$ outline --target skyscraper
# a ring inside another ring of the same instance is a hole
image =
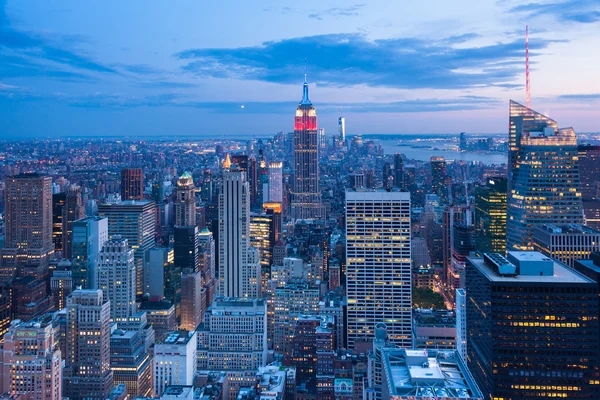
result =
[[[561,225],[547,224],[542,224],[534,227],[533,234],[533,241],[535,250],[567,265],[573,267],[577,260],[585,259],[589,259],[592,253],[600,251],[600,231],[591,228],[586,226],[574,224]]]
[[[196,214],[195,191],[195,185],[192,177],[187,171],[177,180],[175,207],[175,226],[196,226]]]
[[[345,118],[341,115],[338,119],[338,135],[341,145],[343,145],[346,139],[346,137]]]
[[[153,373],[152,368],[152,355],[145,349],[144,344],[140,331],[134,330],[124,330],[119,328],[112,331],[110,340],[111,356],[111,368],[113,371],[114,385],[124,384],[127,389],[127,395],[133,397],[147,397],[151,396],[153,392],[152,377]]]
[[[319,147],[320,151],[324,152],[326,150],[327,146],[327,140],[325,134],[325,129],[323,128],[319,128]]]
[[[346,228],[347,296],[348,300],[347,313],[348,348],[353,349],[356,341],[363,337],[374,338],[375,324],[382,322],[387,325],[390,338],[394,343],[403,346],[411,346],[412,341],[411,332],[412,321],[411,256],[410,192],[395,190],[354,190],[346,192]]]
[[[578,149],[580,168],[581,188],[585,221],[586,225],[600,230],[600,146],[588,145],[579,145]]]
[[[598,382],[595,376],[598,356],[598,292],[597,283],[574,270],[537,252],[509,251],[507,258],[495,253],[485,254],[483,258],[469,258],[466,277],[467,349],[469,367],[486,399],[498,398],[513,399],[562,397],[570,399],[593,398],[598,394]]]
[[[322,204],[319,183],[319,157],[316,110],[310,101],[308,95],[308,85],[305,74],[305,79],[303,87],[303,97],[296,110],[294,128],[294,172],[295,176],[291,209],[292,218],[324,218],[324,210]]]
[[[282,162],[269,162],[269,203],[283,203],[283,176],[282,172],[283,164]]]
[[[80,290],[74,291],[67,299],[66,348],[64,376],[64,396],[74,400],[105,400],[113,388],[113,372],[110,368],[110,302],[105,300],[101,290]]]
[[[85,216],[85,208],[82,201],[81,192],[81,187],[77,185],[70,185],[66,192],[65,203],[63,207],[62,226],[63,237],[62,244],[63,248],[62,253],[63,258],[72,259],[72,238],[73,222],[82,218]]]
[[[189,386],[193,384],[197,366],[198,359],[196,350],[197,344],[197,333],[194,331],[176,331],[168,334],[164,340],[154,346],[154,392],[155,396],[162,396],[166,388],[174,383],[178,385]]]
[[[431,156],[430,161],[432,181],[431,186],[431,192],[438,195],[442,199],[448,199],[448,191],[445,183],[446,177],[446,162],[444,157],[435,156]]]
[[[402,154],[396,153],[394,156],[394,183],[396,187],[403,188],[404,186],[404,174]]]
[[[499,253],[503,254],[506,249],[506,216],[507,182],[506,178],[500,177],[489,177],[485,186],[478,187],[476,191],[475,208],[475,246],[478,254],[483,254],[489,252]]]
[[[152,201],[145,201],[130,200],[117,203],[110,203],[99,205],[98,211],[99,215],[108,218],[108,227],[110,236],[119,235],[128,240],[129,245],[134,249],[134,257],[136,268],[136,294],[139,296],[143,295],[143,268],[146,252],[151,248],[155,246],[155,203]]]
[[[180,329],[194,331],[203,320],[205,310],[206,311],[207,305],[202,301],[207,299],[206,298],[203,293],[205,289],[203,288],[202,275],[200,271],[194,271],[186,270],[181,277],[181,320]]]
[[[121,200],[143,200],[144,187],[143,180],[143,172],[141,168],[123,168],[121,171]]]
[[[250,272],[248,260],[248,252],[250,245],[250,199],[249,186],[244,172],[236,170],[226,170],[223,174],[223,179],[219,196],[219,279],[220,285],[219,293],[226,297],[253,297],[246,287],[250,279]]]
[[[111,309],[111,318],[114,320],[126,319],[136,314],[136,272],[134,262],[133,250],[129,247],[127,239],[122,238],[115,234],[111,239],[104,243],[99,255],[98,268],[98,287],[102,290],[104,298],[110,301]]]
[[[576,135],[572,128],[558,129],[555,121],[511,100],[510,108],[507,226],[507,248],[518,250],[533,250],[533,228],[535,224],[552,223],[557,224],[574,223],[583,224],[583,213],[580,189],[579,167]]]
[[[5,389],[13,395],[18,395],[20,399],[35,400],[62,400],[62,380],[61,353],[58,348],[51,316],[47,314],[28,322],[15,321],[9,329],[3,340],[3,351],[9,365],[10,387]]]
[[[63,208],[65,204],[66,200],[66,195],[65,191],[60,193],[56,193],[52,195],[52,207],[53,223],[52,233],[55,252],[62,252],[63,246]]]
[[[100,250],[104,244],[108,239],[108,219],[102,217],[95,216],[83,218],[73,223],[72,256],[72,273],[73,287],[80,287],[84,289],[97,289],[98,285],[97,281],[98,273],[97,263]]]
[[[25,275],[29,274],[39,277],[44,276],[47,271],[48,262],[54,252],[52,236],[52,177],[35,174],[21,174],[5,179],[5,241],[4,248],[0,250],[0,264],[0,284],[7,283],[17,275]]]

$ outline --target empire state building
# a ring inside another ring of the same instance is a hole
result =
[[[291,217],[299,219],[324,219],[325,213],[322,204],[319,184],[318,145],[318,135],[316,110],[310,101],[308,95],[308,85],[305,74],[303,89],[303,97],[296,110],[294,126],[294,158],[295,176],[291,210]]]

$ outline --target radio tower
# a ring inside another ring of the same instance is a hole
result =
[[[526,25],[526,107],[529,108],[531,107],[531,101],[530,84],[529,63],[528,39],[528,25]]]

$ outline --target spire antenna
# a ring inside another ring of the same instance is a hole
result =
[[[529,40],[528,29],[528,25],[526,25],[526,106],[527,108],[531,108],[531,102],[530,83],[529,62],[529,45],[528,47]]]
[[[307,83],[307,60],[305,57],[304,62],[304,83]]]

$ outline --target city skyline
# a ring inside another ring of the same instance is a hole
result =
[[[297,89],[302,80],[303,60],[307,59],[310,89],[327,135],[335,135],[342,105],[349,136],[359,133],[397,133],[504,132],[507,100],[525,101],[525,25],[529,23],[532,106],[580,132],[598,131],[598,106],[600,87],[594,75],[595,55],[588,50],[596,47],[600,6],[589,0],[569,0],[552,3],[501,2],[485,1],[475,7],[463,7],[437,2],[432,6],[382,3],[356,4],[340,1],[322,5],[282,3],[275,5],[250,3],[236,4],[238,12],[232,13],[227,3],[206,7],[190,2],[176,9],[160,4],[146,5],[142,14],[138,2],[119,3],[116,14],[104,3],[61,2],[61,6],[2,0],[0,4],[0,73],[0,116],[8,122],[1,138],[118,135],[128,136],[163,135],[265,135],[293,129],[288,116],[299,100]],[[393,22],[387,15],[399,15]]]

